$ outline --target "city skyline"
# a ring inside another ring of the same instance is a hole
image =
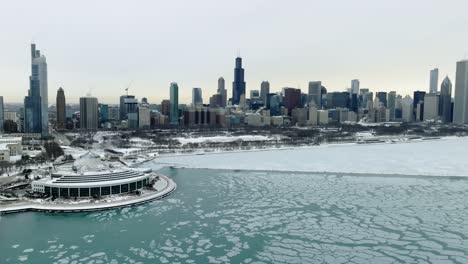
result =
[[[0,70],[5,74],[0,81],[4,98],[5,103],[21,102],[29,87],[28,78],[30,63],[25,51],[32,41],[38,44],[48,58],[49,102],[55,102],[54,92],[62,86],[70,103],[75,103],[90,90],[101,102],[116,104],[130,81],[134,80],[129,93],[140,97],[147,97],[152,104],[169,98],[168,85],[174,81],[178,83],[181,103],[190,103],[192,87],[200,87],[206,95],[215,94],[217,87],[217,80],[221,75],[226,80],[228,92],[233,81],[232,60],[239,49],[245,70],[246,94],[251,90],[259,90],[262,81],[269,81],[271,91],[278,91],[283,87],[294,87],[306,91],[310,81],[320,81],[330,91],[341,91],[349,88],[351,79],[360,79],[360,88],[369,88],[373,91],[395,91],[401,95],[412,94],[413,90],[429,91],[428,71],[439,68],[439,83],[446,76],[455,81],[455,62],[466,58],[468,39],[462,32],[467,19],[463,13],[468,4],[461,1],[426,4],[402,2],[376,3],[366,1],[329,3],[308,2],[298,1],[294,5],[275,2],[253,1],[217,6],[212,0],[198,3],[168,3],[160,6],[144,1],[138,6],[116,1],[112,15],[101,16],[109,2],[98,3],[93,10],[84,10],[78,5],[68,5],[45,0],[40,12],[26,11],[27,3],[8,3],[4,9],[8,11],[0,20],[6,27],[4,32],[10,36],[2,48],[8,51],[0,64]],[[338,20],[332,23],[311,23],[307,14],[313,7],[318,18],[325,21]],[[177,23],[168,23],[169,14],[187,18]],[[226,37],[232,34],[240,35],[235,41]],[[233,18],[239,21],[238,25],[228,24]],[[411,19],[414,11],[418,13],[418,20]],[[287,19],[275,20],[279,14]],[[43,16],[53,19],[39,19]]]

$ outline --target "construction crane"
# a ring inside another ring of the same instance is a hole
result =
[[[126,93],[127,97],[128,95],[128,91],[133,82],[133,80],[132,80],[125,89]]]

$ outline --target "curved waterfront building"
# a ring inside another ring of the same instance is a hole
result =
[[[52,197],[71,198],[82,198],[98,196],[104,196],[125,193],[130,193],[143,188],[150,182],[151,169],[146,170],[122,170],[114,171],[92,172],[86,172],[81,174],[73,173],[62,174],[58,173],[52,174],[52,178],[38,180],[32,182],[32,188],[34,192],[42,193]]]

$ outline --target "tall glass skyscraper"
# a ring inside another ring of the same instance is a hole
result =
[[[192,93],[192,104],[195,108],[197,105],[201,105],[203,104],[202,93],[202,89],[200,88],[193,88]]]
[[[24,133],[42,133],[42,120],[41,116],[42,116],[41,106],[40,85],[39,80],[30,77],[30,88],[28,92],[28,96],[25,97],[24,102]]]
[[[45,56],[40,54],[40,50],[37,50],[35,44],[31,44],[31,55],[32,73],[31,77],[30,77],[32,81],[38,81],[33,84],[39,86],[39,90],[41,103],[41,134],[46,137],[49,133],[48,126],[48,90],[47,69],[47,65]]]
[[[240,99],[243,94],[245,97],[246,85],[246,84],[244,80],[244,70],[242,67],[242,58],[238,57],[236,59],[236,65],[234,71],[233,91],[232,102],[233,105],[238,104],[240,103]]]
[[[450,123],[452,120],[452,104],[451,100],[452,88],[452,84],[448,76],[442,81],[440,95],[441,118],[444,123]]]
[[[468,124],[468,60],[463,60],[458,62],[457,61],[456,72],[455,92],[454,101],[453,122],[459,124]]]
[[[173,125],[178,125],[179,123],[179,114],[178,95],[178,84],[174,82],[170,84],[170,111],[170,124]]]

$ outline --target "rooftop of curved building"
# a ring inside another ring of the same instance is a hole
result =
[[[52,185],[58,187],[77,187],[75,188],[84,187],[91,187],[106,186],[113,185],[124,184],[130,181],[139,181],[149,177],[149,173],[151,172],[151,168],[146,170],[125,170],[107,171],[79,173],[54,173],[52,178],[46,178],[36,181],[36,183],[41,183],[45,185]]]

